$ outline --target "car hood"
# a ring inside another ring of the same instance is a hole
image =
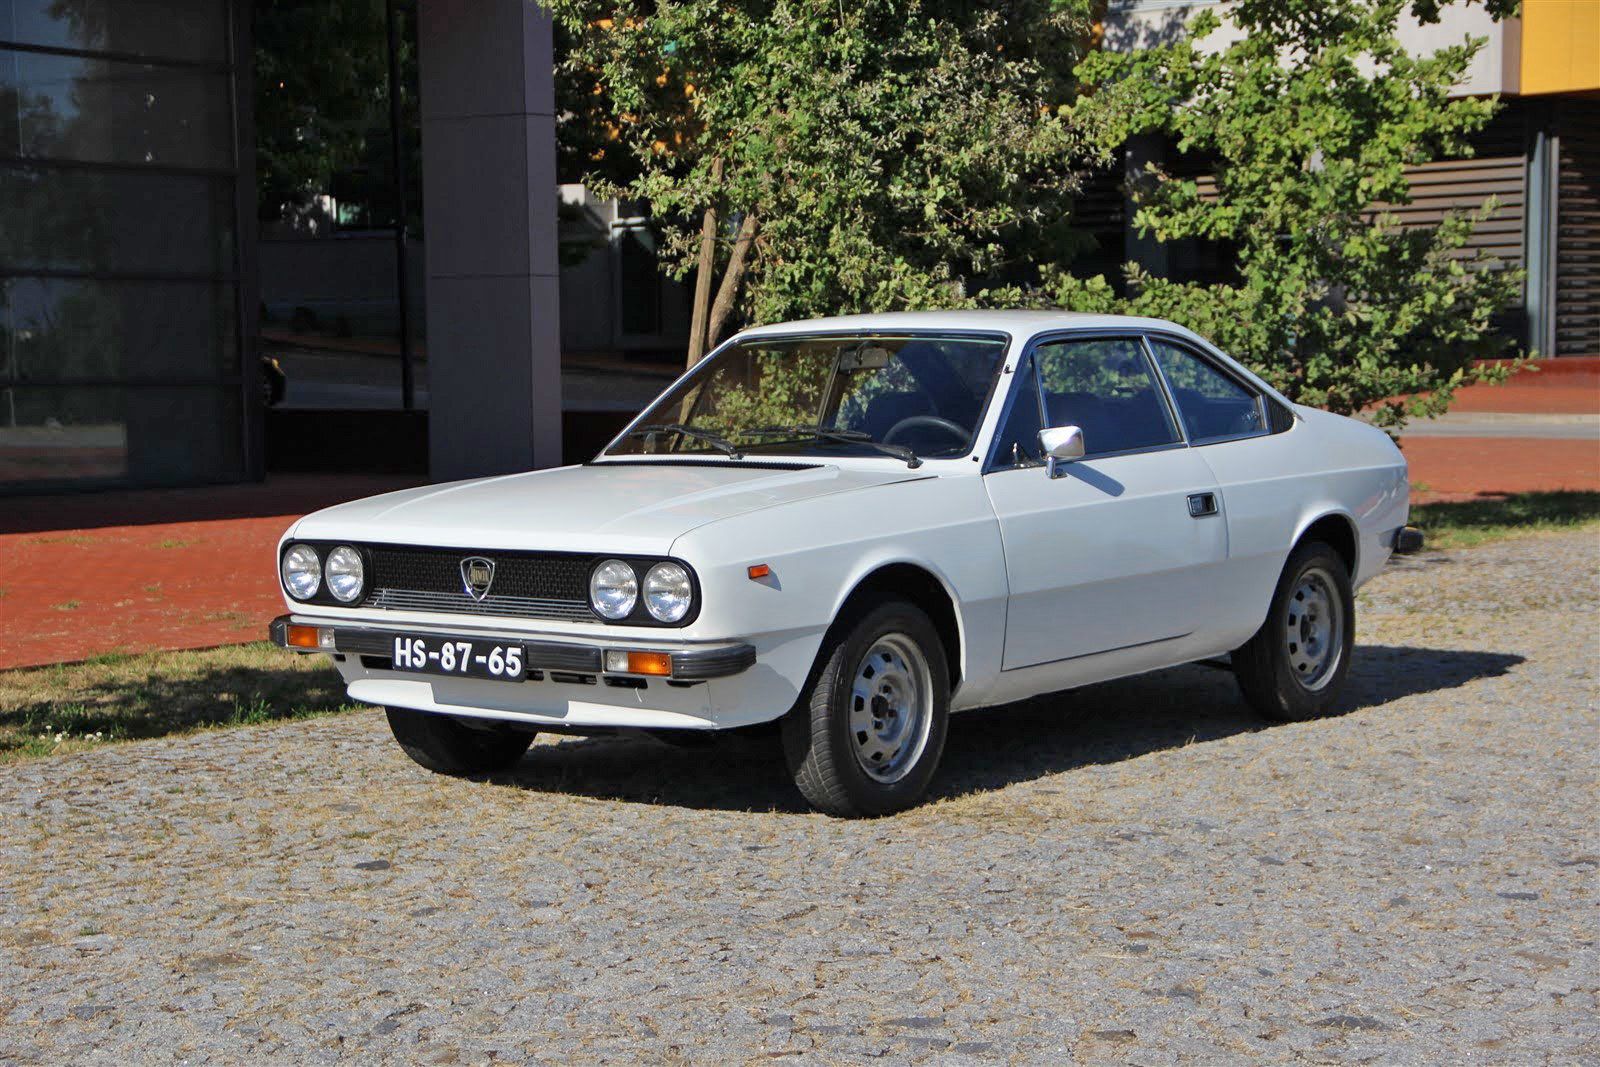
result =
[[[707,523],[768,507],[874,486],[931,477],[905,467],[844,468],[827,464],[798,470],[740,463],[672,462],[646,461],[575,466],[403,490],[332,507],[305,517],[292,531],[296,538],[485,548],[612,553],[667,554],[676,538]]]

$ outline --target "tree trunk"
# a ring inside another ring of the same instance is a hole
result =
[[[692,310],[692,317],[686,366],[694,367],[707,351],[706,328],[711,295],[712,276],[715,265],[715,240],[718,222],[715,206],[708,206],[704,214]],[[713,183],[719,185],[722,171],[722,159],[718,157],[712,161],[711,175]]]
[[[756,214],[752,211],[745,214],[714,302],[711,307],[706,334],[706,346],[709,350],[718,343],[731,312],[745,271],[749,251],[757,226]]]

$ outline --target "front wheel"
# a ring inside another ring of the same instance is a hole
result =
[[[946,736],[949,701],[949,675],[943,644],[926,614],[908,602],[890,599],[866,612],[823,649],[823,660],[801,702],[783,722],[783,744],[788,765],[802,794],[817,810],[839,817],[879,816],[902,810],[920,801],[939,763]]]
[[[413,761],[430,771],[456,776],[488,773],[508,769],[519,761],[535,737],[535,730],[490,720],[468,720],[442,714],[390,707],[385,709],[389,725],[396,740]]]
[[[1335,550],[1323,542],[1308,542],[1297,547],[1284,567],[1265,622],[1251,640],[1232,654],[1234,672],[1247,701],[1263,716],[1280,721],[1301,721],[1326,714],[1334,705],[1348,670],[1354,642],[1355,604],[1348,568]]]

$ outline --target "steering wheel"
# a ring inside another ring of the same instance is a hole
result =
[[[959,439],[964,445],[970,437],[968,429],[948,419],[935,415],[921,414],[907,417],[894,424],[885,434],[882,443],[893,443],[896,437],[908,429],[920,426],[925,426],[944,431]]]

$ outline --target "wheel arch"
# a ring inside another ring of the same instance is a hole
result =
[[[1319,540],[1328,544],[1338,553],[1345,564],[1352,583],[1356,579],[1360,562],[1360,535],[1355,519],[1349,514],[1341,510],[1329,510],[1304,520],[1289,548],[1290,552],[1307,540]]]
[[[940,637],[950,671],[950,690],[953,695],[958,689],[964,676],[962,656],[965,645],[963,622],[956,597],[946,580],[924,564],[905,560],[879,562],[859,576],[838,604],[822,648],[826,649],[839,627],[853,618],[862,607],[886,596],[898,596],[911,602],[928,615]]]

